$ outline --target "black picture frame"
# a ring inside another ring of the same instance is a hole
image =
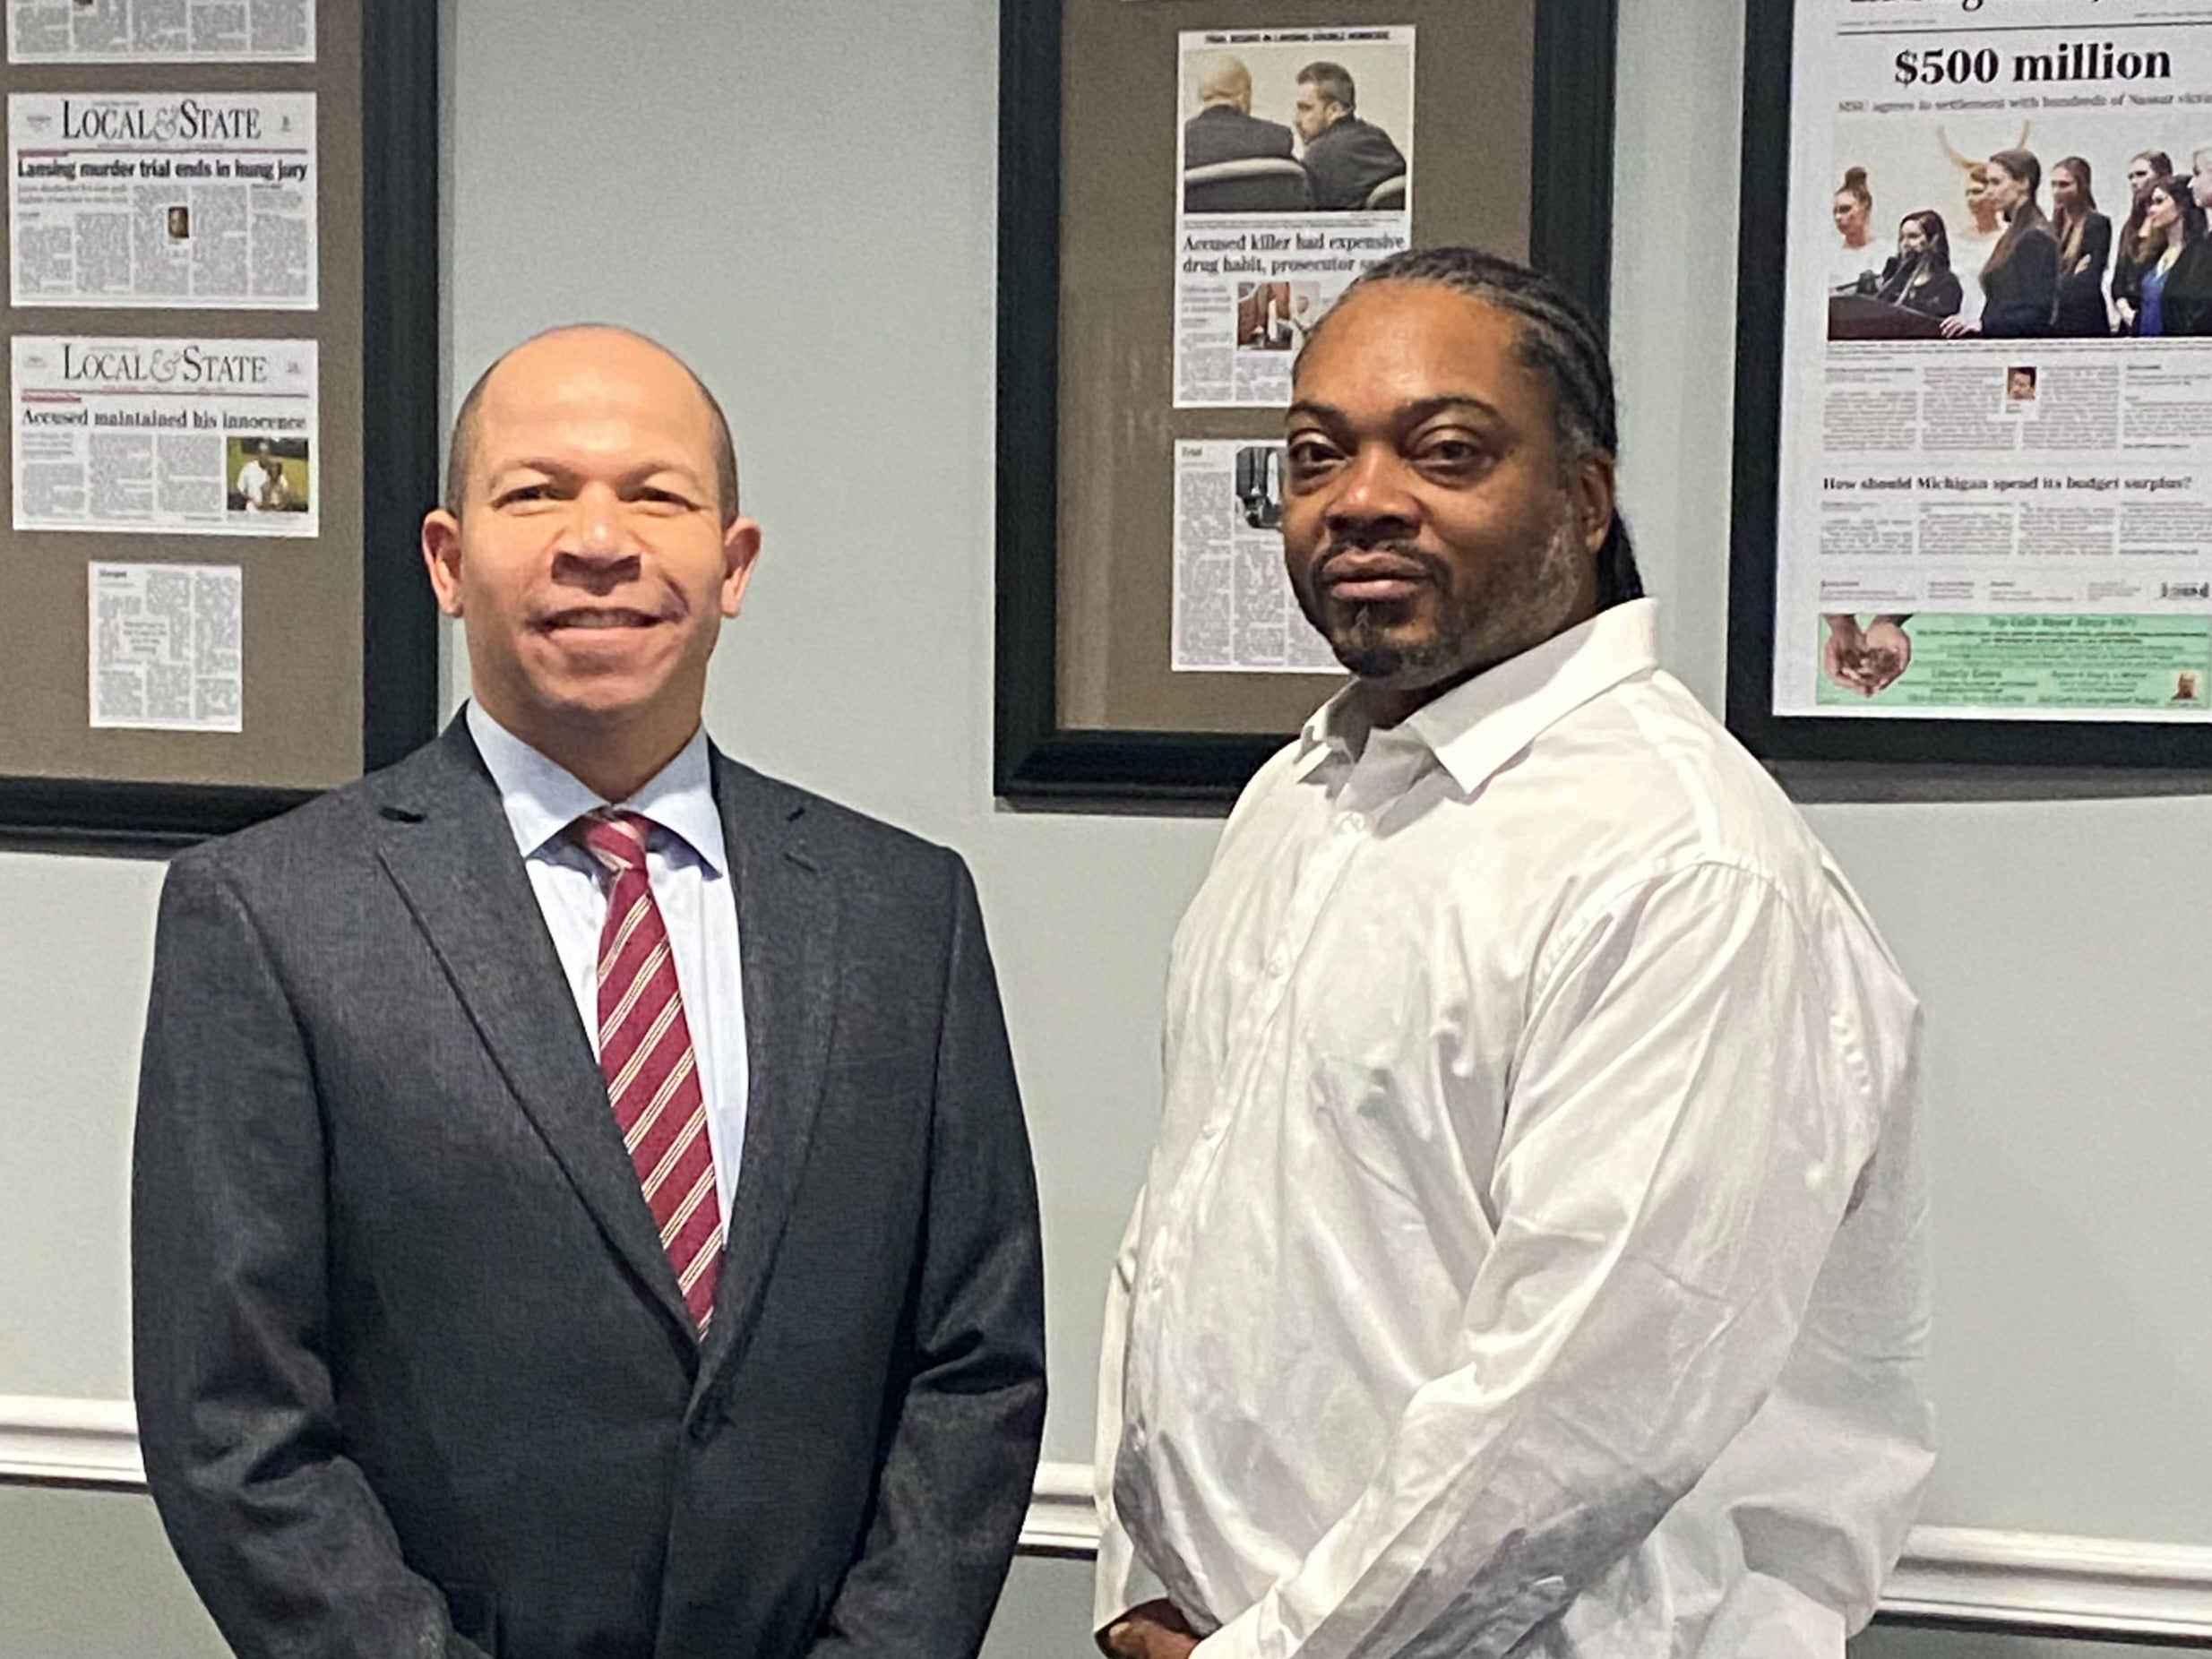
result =
[[[1213,803],[1230,800],[1288,734],[1097,730],[1062,726],[1057,704],[1057,534],[1062,0],[1005,0],[1001,10],[1001,64],[997,388],[994,791],[1010,801],[1071,805],[1112,801]],[[1535,114],[1529,235],[1530,261],[1566,284],[1605,322],[1612,252],[1609,232],[1612,194],[1616,0],[1542,0],[1536,11]]]
[[[1725,708],[1726,724],[1736,737],[1801,793],[1820,794],[1830,782],[1847,796],[1864,782],[1898,796],[1975,795],[1977,774],[2002,795],[2047,793],[2032,782],[2040,774],[2074,773],[2063,793],[2104,793],[2093,778],[2112,769],[2164,769],[2200,773],[2212,767],[2212,726],[2117,722],[1778,716],[1773,710],[1779,438],[1783,403],[1786,243],[1789,202],[1795,0],[1748,7],[1744,61],[1759,68],[1746,78],[1743,96],[1733,487]],[[1920,768],[1927,788],[1916,791],[1899,782],[1897,768]]]
[[[365,771],[392,763],[435,734],[437,716],[438,614],[419,560],[392,555],[415,545],[421,513],[437,491],[440,373],[439,30],[436,0],[366,0],[361,8],[363,385],[362,753]],[[302,804],[316,792],[302,789],[0,776],[0,840],[155,853],[243,828]]]

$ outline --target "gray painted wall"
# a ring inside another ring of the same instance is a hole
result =
[[[722,741],[758,762],[952,843],[977,869],[1032,1112],[1047,1220],[1055,1392],[1047,1456],[1087,1453],[1100,1272],[1139,1177],[1157,1095],[1157,1001],[1169,930],[1201,875],[1216,829],[1205,819],[1003,812],[989,802],[994,0],[957,0],[904,13],[895,33],[861,0],[776,7],[653,0],[615,25],[586,0],[478,0],[451,8],[450,383],[458,390],[495,350],[541,324],[599,315],[649,329],[690,357],[729,403],[746,460],[749,506],[768,526],[767,560],[717,669],[709,716]],[[2212,1336],[2198,1288],[2212,1277],[2212,1222],[2195,1200],[2212,1147],[2212,1026],[2199,1012],[2212,957],[2212,887],[2200,872],[2212,803],[2165,802],[1820,808],[1812,814],[1880,915],[1930,1006],[1946,1454],[1926,1519],[2212,1543]],[[126,1390],[123,1201],[132,1079],[159,867],[146,863],[0,854],[0,1039],[13,1054],[0,1198],[0,1393],[114,1396]],[[1676,671],[1709,700],[1721,687],[1740,0],[1623,0],[1616,325],[1626,434],[1625,486]],[[0,1651],[57,1659],[216,1652],[138,1498],[0,1488]],[[1040,1561],[1018,1571],[994,1658],[1083,1654],[1084,1569]],[[1858,1650],[1887,1659],[1984,1659],[1998,1650],[1969,1639],[1882,1633]]]

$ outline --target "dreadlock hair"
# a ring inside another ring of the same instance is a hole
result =
[[[1609,359],[1599,331],[1582,305],[1557,281],[1514,262],[1464,246],[1411,248],[1376,262],[1347,287],[1345,297],[1364,287],[1386,282],[1430,283],[1447,288],[1513,316],[1521,322],[1519,359],[1545,385],[1551,398],[1554,430],[1563,474],[1595,452],[1616,458],[1619,452],[1615,400]],[[1617,510],[1596,559],[1597,599],[1600,609],[1643,597],[1644,589],[1626,524]],[[1326,314],[1308,334],[1307,345],[1329,322]]]

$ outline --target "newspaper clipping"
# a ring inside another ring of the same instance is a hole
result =
[[[318,417],[317,342],[310,340],[17,336],[12,342],[14,408],[13,524],[14,529],[313,537],[319,533],[319,492],[314,462]]]
[[[314,57],[315,0],[7,0],[8,61],[16,64],[312,62]]]
[[[2147,0],[2012,0],[1998,22],[1974,0],[1799,0],[1781,451],[1774,711],[1784,716],[2181,722],[2212,719],[2212,17]]]
[[[90,565],[90,724],[91,727],[236,733],[242,730],[242,570],[235,566],[102,563]]]
[[[1302,615],[1287,580],[1281,532],[1284,451],[1280,443],[1181,440],[1175,444],[1174,670],[1215,672],[1338,672],[1338,664],[1326,640]]]
[[[1404,26],[1183,32],[1180,37],[1180,116],[1175,384],[1176,408],[1281,407],[1289,400],[1290,364],[1309,330],[1358,273],[1410,243],[1415,29]]]
[[[315,99],[313,93],[101,94],[12,94],[9,99],[13,304],[18,306],[313,310],[317,303]]]

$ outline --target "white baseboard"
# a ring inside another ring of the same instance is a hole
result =
[[[1942,1526],[1916,1527],[1882,1599],[1884,1613],[1973,1627],[2040,1629],[2134,1639],[2212,1638],[2212,1548]],[[125,1402],[0,1396],[0,1482],[144,1490],[132,1407]],[[1025,1554],[1089,1559],[1097,1550],[1097,1529],[1088,1466],[1047,1463],[1039,1469],[1020,1542]]]

